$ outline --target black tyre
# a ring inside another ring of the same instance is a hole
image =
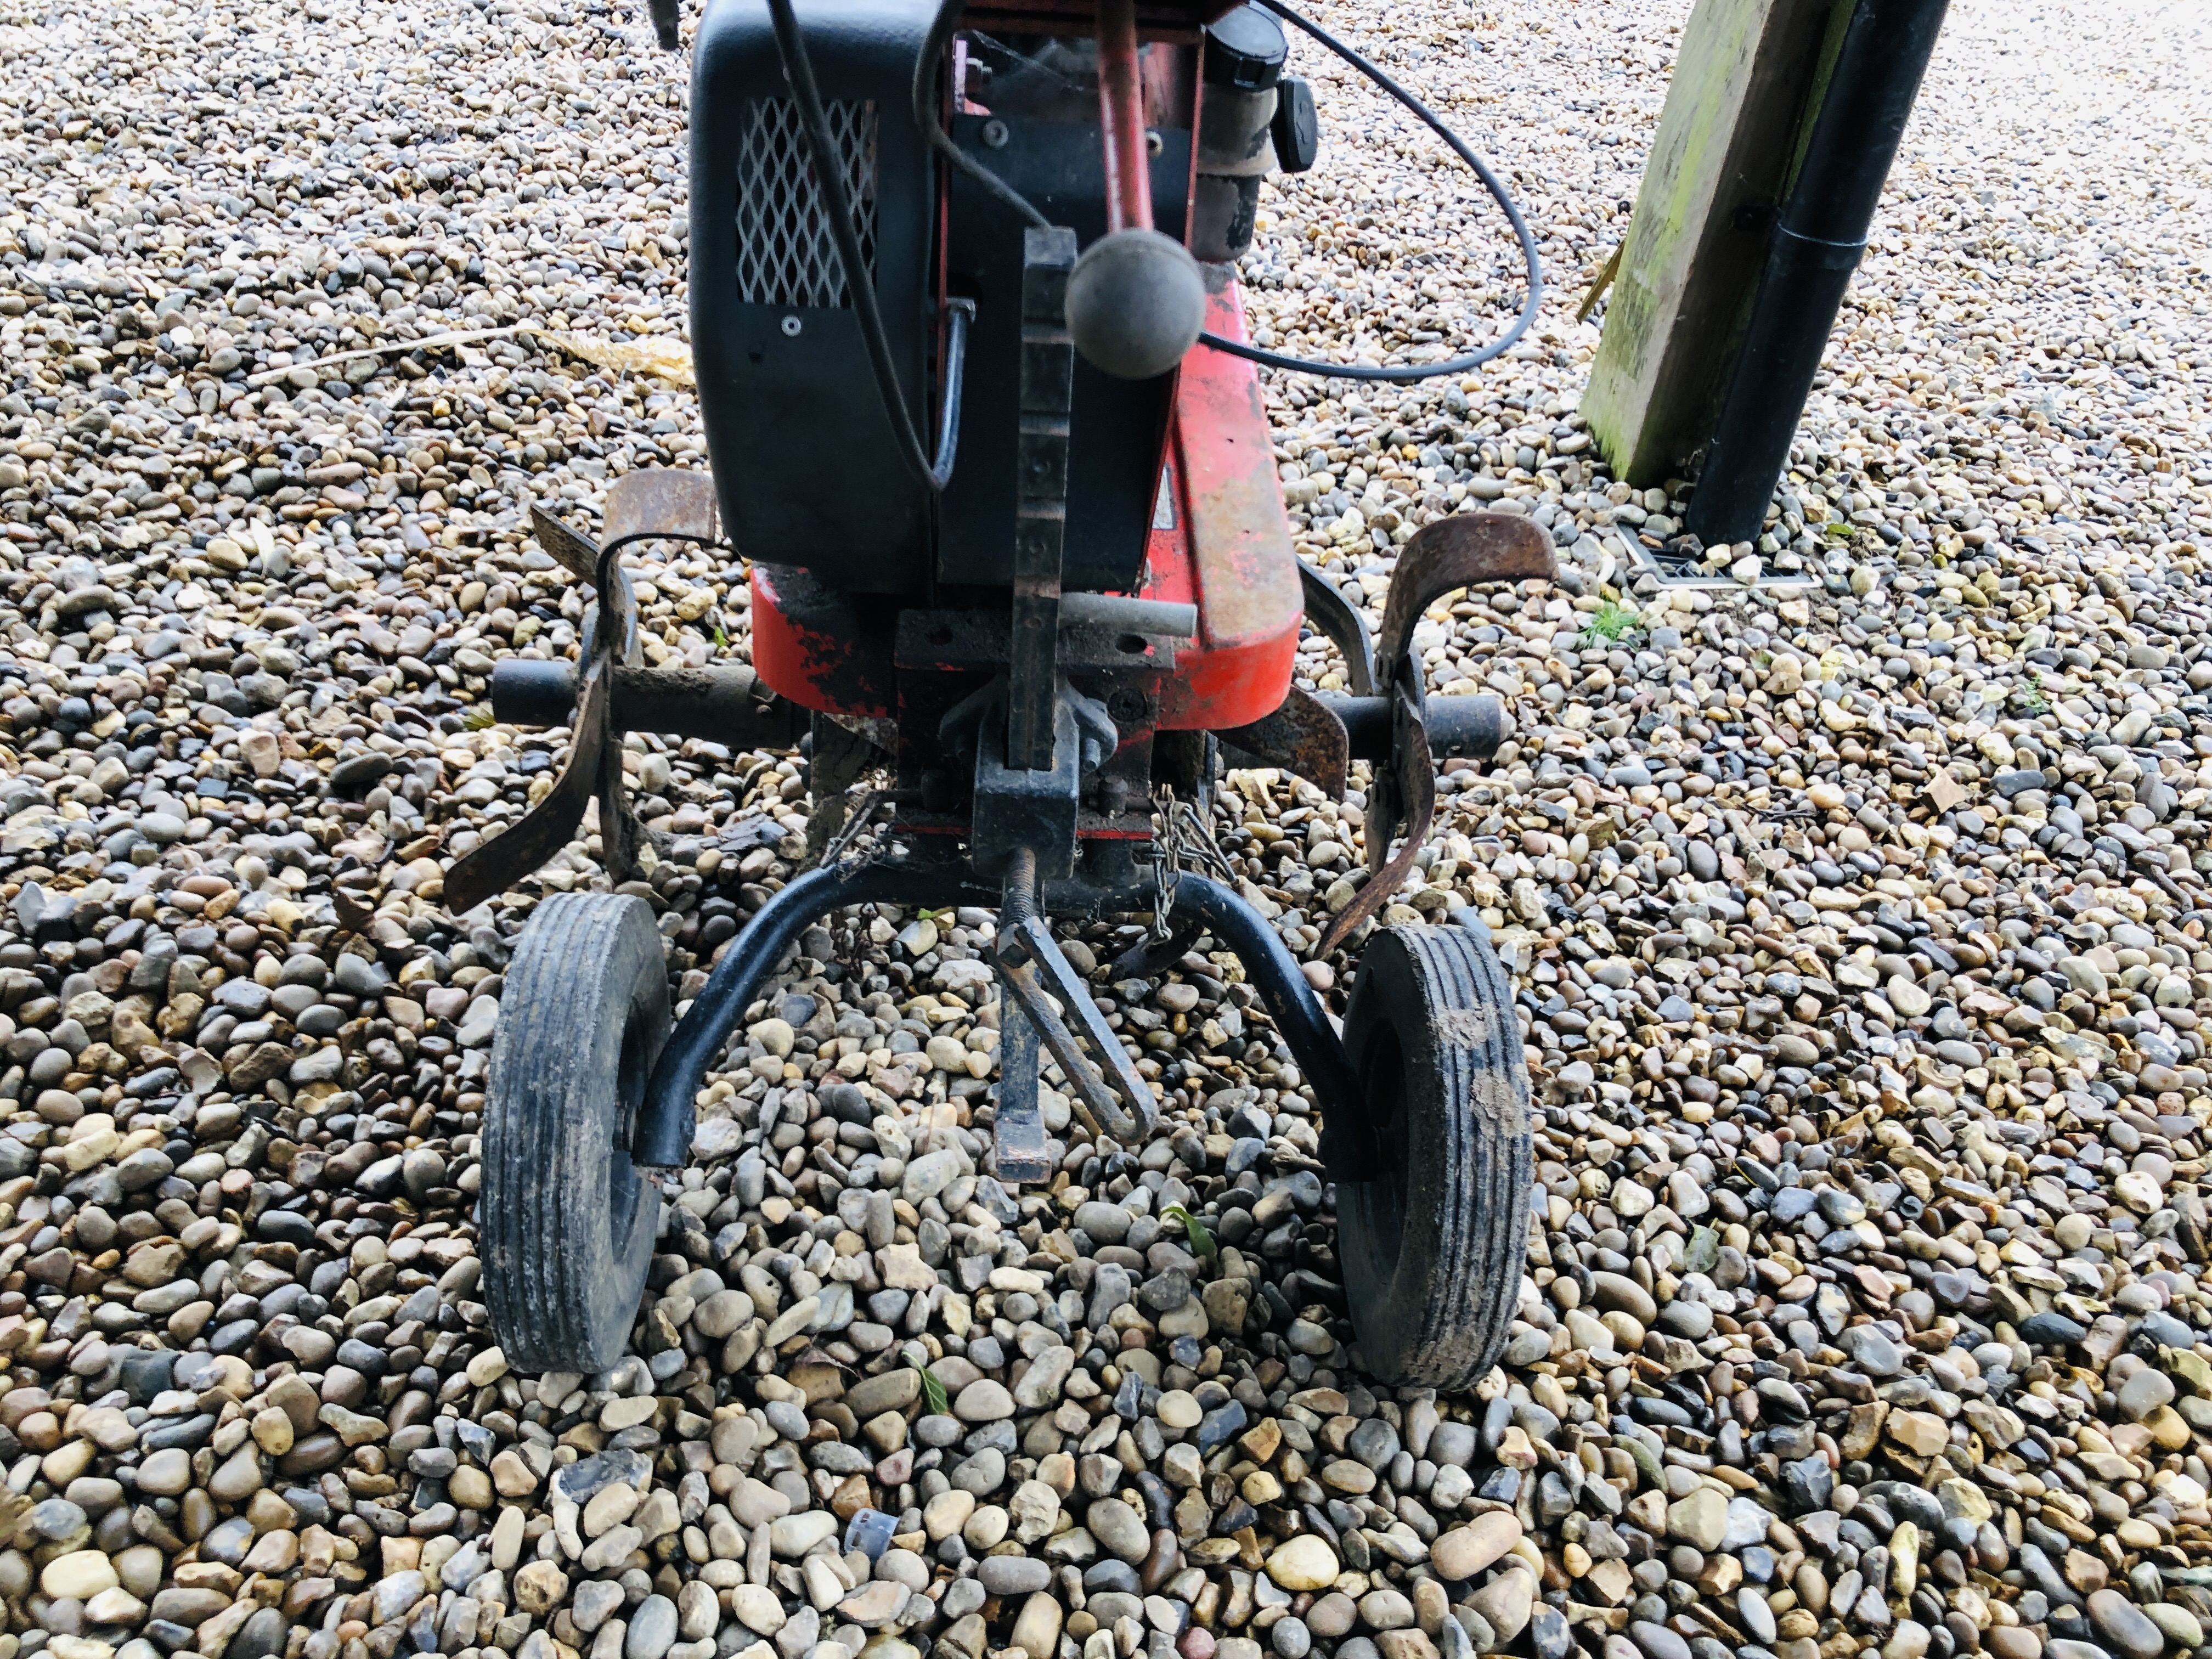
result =
[[[640,1303],[658,1223],[659,1191],[632,1164],[629,1147],[646,1083],[671,1026],[663,944],[648,904],[634,896],[574,893],[549,897],[526,926],[509,967],[490,1068],[483,1124],[480,1237],[486,1297],[495,1331],[509,1363],[524,1370],[599,1371],[620,1358]]]
[[[1338,1190],[1340,1255],[1363,1364],[1386,1383],[1455,1389],[1473,1385],[1498,1361],[1506,1342],[1524,1266],[1532,1176],[1528,1085],[1510,981],[1492,949],[1465,929],[1415,925],[1379,930],[1364,948],[1347,1011],[1344,1037],[1364,1089],[1383,1172],[1376,1182],[1342,1184]]]

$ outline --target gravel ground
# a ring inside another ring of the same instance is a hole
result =
[[[2212,1647],[2212,1287],[2205,1285],[2212,712],[2200,541],[2212,528],[2203,11],[1960,0],[1765,550],[1816,580],[1797,590],[1659,592],[1626,559],[1680,518],[1680,492],[1613,484],[1572,412],[1596,329],[1572,311],[1624,225],[1685,9],[1673,4],[1328,9],[1498,155],[1544,233],[1557,291],[1537,336],[1484,375],[1420,392],[1272,389],[1301,545],[1372,608],[1414,526],[1474,500],[1549,526],[1570,572],[1560,590],[1470,594],[1417,635],[1436,686],[1509,694],[1521,738],[1488,769],[1454,769],[1431,859],[1388,916],[1485,926],[1516,974],[1539,1099],[1540,1202],[1509,1359],[1468,1399],[1370,1387],[1349,1342],[1310,1100],[1230,957],[1200,949],[1157,983],[1097,986],[1170,1103],[1149,1146],[1068,1141],[1052,1188],[1007,1194],[983,1170],[994,1028],[987,915],[852,916],[814,936],[708,1091],[632,1358],[599,1377],[516,1375],[492,1344],[469,1218],[502,965],[535,899],[595,878],[590,838],[503,900],[458,921],[439,905],[441,864],[547,787],[559,743],[477,718],[494,656],[572,649],[581,598],[522,530],[532,501],[589,520],[608,477],[702,454],[683,362],[683,73],[629,16],[526,5],[0,9],[0,1531],[1,1658],[391,1659],[404,1652],[604,1659],[1463,1659],[1471,1651],[1598,1659],[2140,1658]],[[1325,166],[1274,195],[1248,272],[1264,338],[1364,356],[1441,351],[1489,330],[1510,276],[1469,188],[1384,106],[1318,64]],[[805,787],[794,761],[631,738],[634,793],[666,848],[641,890],[661,913],[679,996],[800,854]],[[1310,959],[1359,854],[1359,808],[1248,771],[1225,788],[1216,832],[1325,989],[1346,964]],[[703,557],[643,568],[649,656],[699,662],[745,653],[744,591]],[[885,1513],[889,1547],[840,1554],[846,1516]]]

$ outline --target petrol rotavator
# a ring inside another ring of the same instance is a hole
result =
[[[599,543],[539,514],[540,543],[596,593],[579,662],[503,661],[492,689],[501,720],[572,726],[574,743],[554,788],[521,822],[455,863],[445,889],[456,913],[489,898],[568,843],[595,796],[608,876],[633,875],[642,831],[623,797],[619,733],[644,729],[752,749],[809,747],[816,862],[756,912],[672,1030],[662,938],[643,899],[611,892],[556,895],[532,914],[508,971],[483,1127],[481,1241],[490,1314],[509,1359],[528,1368],[598,1370],[620,1356],[642,1293],[659,1206],[650,1170],[685,1163],[703,1075],[802,930],[842,906],[994,904],[1002,1043],[992,1125],[1000,1182],[1042,1180],[1058,1165],[1039,1109],[1040,1043],[1065,1073],[1075,1116],[1127,1146],[1152,1130],[1158,1102],[1049,931],[1052,915],[1150,915],[1155,939],[1114,966],[1116,977],[1163,971],[1204,931],[1238,956],[1316,1093],[1359,1356],[1383,1380],[1462,1387],[1495,1363],[1517,1296],[1530,1192],[1528,1087],[1508,977],[1474,932],[1413,924],[1367,931],[1340,1036],[1280,939],[1234,888],[1176,867],[1224,748],[1343,795],[1352,759],[1374,763],[1364,824],[1371,878],[1329,927],[1328,949],[1356,934],[1404,881],[1432,823],[1437,757],[1491,753],[1506,729],[1497,699],[1426,697],[1412,632],[1431,603],[1469,584],[1553,574],[1550,538],[1521,518],[1467,514],[1430,524],[1401,550],[1375,642],[1355,609],[1292,550],[1255,364],[1380,380],[1457,374],[1504,349],[1535,313],[1534,244],[1493,176],[1415,97],[1275,0],[711,0],[694,40],[690,283],[693,351],[713,472],[633,473],[611,488]],[[1481,352],[1412,369],[1301,363],[1249,345],[1233,262],[1249,243],[1262,174],[1312,165],[1318,131],[1310,89],[1289,78],[1283,18],[1369,74],[1481,173],[1521,241],[1529,294],[1517,324]],[[750,561],[752,668],[644,667],[621,550],[653,538],[720,546],[723,533]],[[1316,696],[1291,682],[1302,625],[1339,646],[1350,691]],[[880,770],[891,816],[864,851],[838,825],[847,788]],[[654,5],[672,45],[673,0]]]

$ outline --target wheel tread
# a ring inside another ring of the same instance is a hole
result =
[[[494,1050],[483,1141],[483,1184],[479,1224],[488,1304],[508,1360],[524,1369],[600,1370],[619,1354],[642,1284],[659,1199],[647,1183],[624,1236],[613,1237],[605,1156],[612,1133],[613,1084],[627,1021],[641,1016],[652,1022],[648,1061],[667,1032],[667,994],[659,937],[644,902],[623,895],[565,894],[549,898],[534,915],[511,961]]]
[[[1365,1361],[1385,1381],[1451,1389],[1468,1386],[1498,1361],[1517,1299],[1528,1222],[1533,1149],[1528,1129],[1528,1091],[1510,979],[1489,946],[1462,928],[1407,926],[1388,929],[1370,943],[1346,1019],[1346,1040],[1362,1053],[1381,1024],[1393,1027],[1407,1058],[1406,1109],[1424,1114],[1411,1130],[1419,1167],[1410,1170],[1396,1259],[1384,1261],[1371,1193],[1355,1188],[1340,1193],[1340,1254]]]

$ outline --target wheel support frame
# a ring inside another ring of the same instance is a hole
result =
[[[769,900],[735,937],[672,1031],[647,1085],[633,1145],[634,1162],[647,1167],[679,1167],[687,1160],[696,1123],[696,1094],[748,1007],[805,929],[831,912],[859,903],[892,903],[907,907],[998,903],[1004,893],[975,877],[965,863],[887,856],[869,862],[821,867],[797,878]],[[1201,924],[1237,956],[1297,1062],[1312,1083],[1322,1112],[1320,1158],[1332,1182],[1373,1179],[1376,1156],[1352,1060],[1315,992],[1279,937],[1243,896],[1212,879],[1185,874],[1174,890],[1174,915],[1180,922]],[[1071,880],[1045,884],[1045,910],[1066,915],[1142,909],[1150,904],[1149,887],[1118,889]],[[1035,915],[1012,923],[1027,963],[1042,957],[1038,938],[1059,957]],[[1055,975],[1046,989],[1063,989]]]

